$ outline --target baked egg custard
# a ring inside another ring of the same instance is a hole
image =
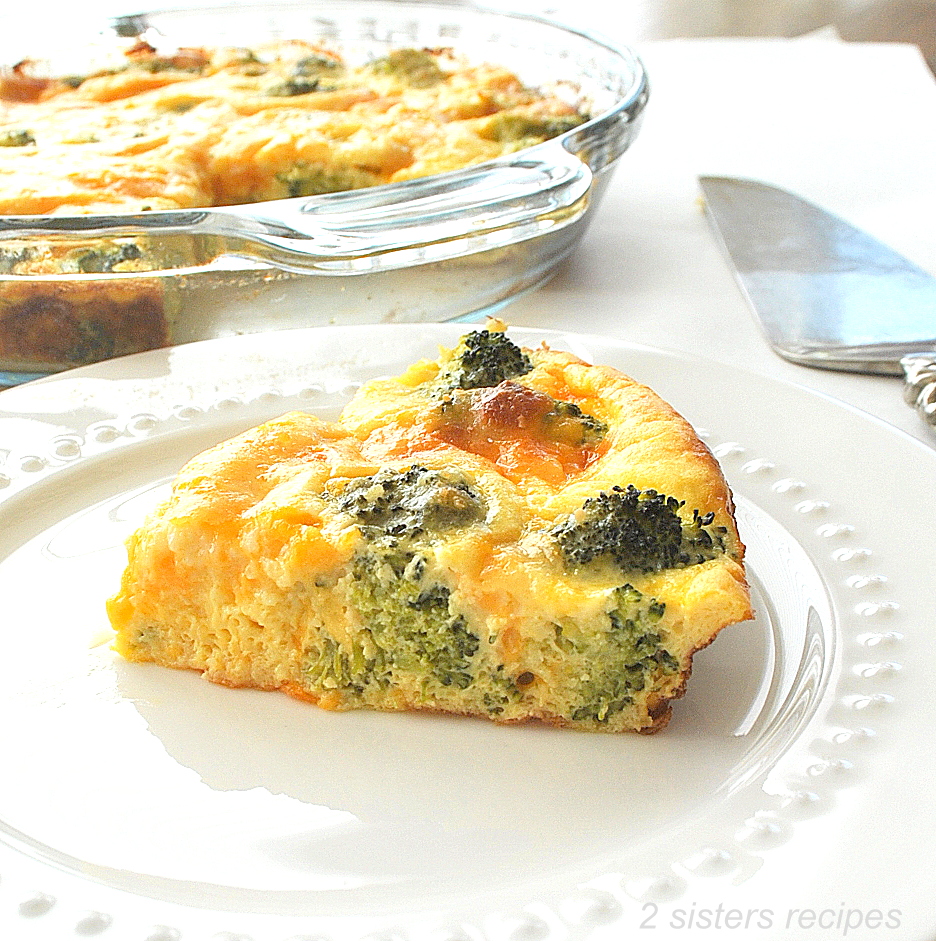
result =
[[[555,95],[529,87],[504,65],[466,62],[446,49],[399,48],[365,62],[349,63],[337,49],[294,39],[253,48],[192,48],[163,53],[143,41],[128,49],[120,62],[85,75],[39,77],[27,58],[0,77],[0,214],[66,214],[130,212],[240,204],[356,189],[440,173],[490,160],[556,137],[589,119],[578,108]],[[74,266],[110,264],[121,270],[137,270],[140,257],[68,258]],[[43,258],[18,259],[22,271],[33,271]]]
[[[281,690],[327,709],[422,710],[483,717],[502,723],[534,720],[579,730],[654,732],[665,725],[689,678],[693,655],[728,625],[752,617],[731,493],[717,462],[686,421],[650,389],[617,371],[547,347],[524,350],[508,339],[502,323],[493,320],[432,360],[418,361],[398,377],[372,380],[361,387],[335,423],[299,411],[286,414],[204,452],[180,471],[169,496],[128,541],[129,561],[119,590],[108,604],[119,653],[131,660],[193,669],[224,685]]]

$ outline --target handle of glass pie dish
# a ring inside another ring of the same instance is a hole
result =
[[[315,197],[305,200],[258,204],[236,214],[242,226],[252,223],[251,247],[280,268],[359,269],[399,267],[421,262],[438,261],[522,241],[577,220],[586,210],[593,176],[587,164],[561,146],[535,148],[512,158],[404,183]]]
[[[215,254],[265,262],[286,271],[348,273],[390,269],[453,258],[516,243],[567,225],[581,217],[588,206],[593,173],[586,163],[555,139],[507,158],[431,177],[359,190],[212,209],[156,211],[115,216],[19,216],[0,219],[0,237],[55,235],[70,238],[178,235],[210,237],[216,246]]]

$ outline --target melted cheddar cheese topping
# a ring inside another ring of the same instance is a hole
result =
[[[527,87],[509,69],[493,64],[465,64],[441,50],[398,49],[377,60],[351,66],[331,49],[294,40],[256,49],[186,49],[167,56],[142,42],[128,51],[123,64],[94,74],[46,79],[35,77],[27,60],[0,77],[0,214],[71,214],[226,205],[352,189],[434,174],[495,158],[553,137],[588,119],[563,100]]]

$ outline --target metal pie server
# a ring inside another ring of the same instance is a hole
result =
[[[746,179],[700,176],[706,211],[744,293],[775,352],[790,360],[808,366],[865,373],[905,376],[905,398],[931,426],[936,426],[936,278],[882,243],[838,217],[781,188]]]

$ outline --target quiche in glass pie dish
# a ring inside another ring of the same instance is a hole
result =
[[[450,4],[332,0],[313,6],[286,4],[156,13],[118,18],[82,42],[83,32],[31,49],[28,37],[5,38],[1,52],[8,63],[0,79],[0,139],[4,157],[0,178],[0,366],[9,381],[148,348],[237,333],[322,324],[445,320],[494,312],[514,297],[543,283],[577,245],[618,160],[637,136],[648,93],[646,73],[636,54],[546,20]]]

